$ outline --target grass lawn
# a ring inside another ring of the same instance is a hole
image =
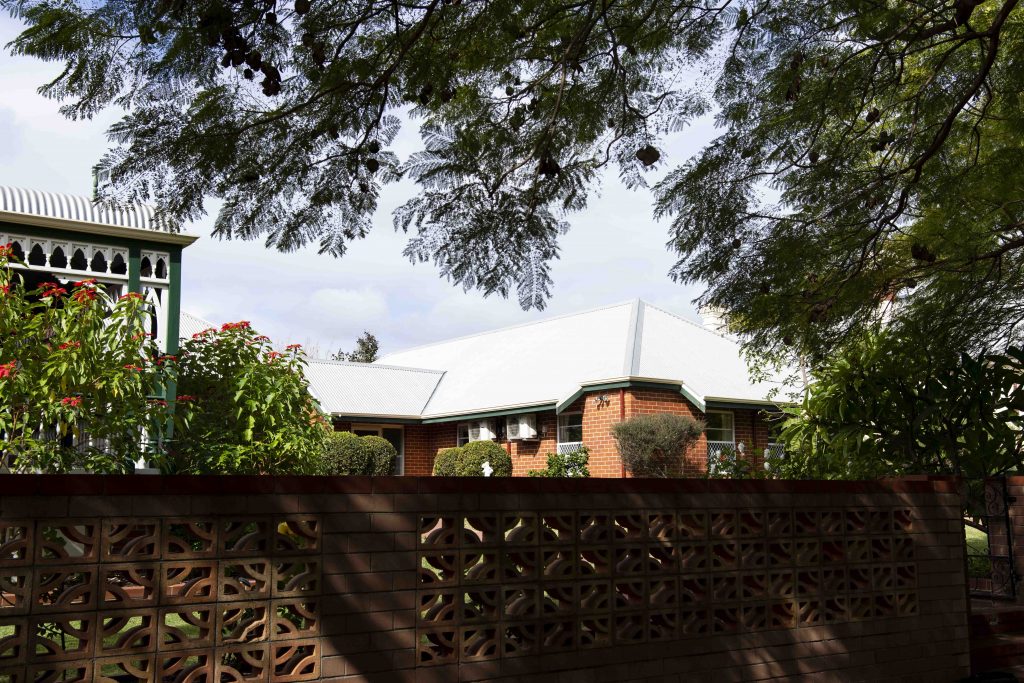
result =
[[[979,578],[988,577],[991,571],[991,566],[988,557],[988,535],[978,529],[964,525],[968,557],[968,570],[969,576]]]

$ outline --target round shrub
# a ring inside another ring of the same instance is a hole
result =
[[[394,446],[384,438],[373,435],[361,437],[363,448],[368,454],[366,469],[359,473],[376,476],[386,476],[394,474],[398,453]]]
[[[458,458],[462,449],[456,447],[454,448],[449,448],[439,451],[435,459],[433,472],[434,476],[457,476],[457,470]]]
[[[342,432],[334,432],[329,435],[323,458],[322,470],[325,475],[351,475],[364,473],[369,467],[371,455],[362,438],[350,432],[344,431]]]
[[[626,470],[635,477],[682,477],[684,454],[697,441],[704,430],[704,423],[689,416],[662,413],[650,415],[639,415],[614,425],[612,431]]]
[[[484,476],[483,463],[488,461],[492,470],[491,476],[498,477],[507,477],[512,475],[512,463],[510,455],[502,446],[492,441],[473,441],[461,447],[458,462],[456,476]]]

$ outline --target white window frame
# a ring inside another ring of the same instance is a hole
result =
[[[396,476],[402,476],[406,473],[404,472],[405,456],[405,439],[404,425],[398,424],[374,423],[353,423],[350,428],[352,433],[359,431],[366,432],[374,432],[374,435],[383,438],[383,429],[396,429],[402,432],[401,443],[401,448],[398,449],[398,456],[396,464]]]
[[[722,443],[731,443],[735,445],[736,441],[736,427],[735,414],[733,411],[725,410],[707,410],[705,414],[707,416],[714,414],[717,415],[728,415],[730,423],[728,429],[731,434],[731,439],[713,439],[707,438],[707,429],[705,432],[707,440]]]
[[[560,414],[557,416],[556,431],[556,436],[557,450],[559,454],[563,454],[575,450],[583,444],[583,423],[582,412],[575,411]],[[579,440],[570,441],[563,438],[565,429],[575,429],[577,425],[571,425],[563,424],[563,421],[568,421],[568,418],[573,418],[579,416],[579,426],[580,436]]]

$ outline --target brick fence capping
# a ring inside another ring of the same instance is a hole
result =
[[[859,481],[791,480],[684,479],[629,479],[524,477],[506,478],[459,477],[273,476],[209,475],[94,475],[2,474],[0,478],[0,495],[138,495],[143,494],[196,495],[367,493],[395,494],[404,493],[505,493],[520,494],[543,493],[693,493],[753,494],[788,493],[854,494],[861,493],[957,493],[959,479],[951,476],[917,476]]]
[[[0,682],[56,681],[110,683],[129,681],[268,683],[326,682],[335,683],[521,683],[713,681],[953,681],[969,675],[968,608],[959,479],[948,477],[915,477],[866,481],[111,475],[0,475]]]

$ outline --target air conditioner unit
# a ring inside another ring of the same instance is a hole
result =
[[[532,414],[527,415],[511,416],[507,418],[506,429],[509,440],[531,440],[537,438],[536,419],[536,415]]]
[[[468,427],[468,437],[469,441],[493,440],[496,436],[489,420],[483,420],[475,423],[470,423]]]

